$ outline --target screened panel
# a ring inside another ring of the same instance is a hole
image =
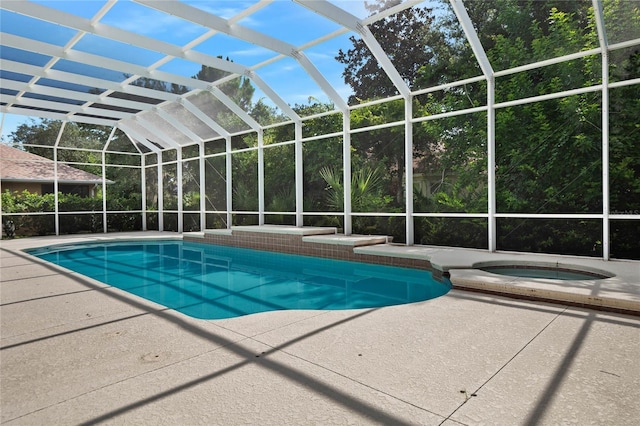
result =
[[[52,58],[51,56],[28,51],[21,49],[8,46],[3,46],[0,50],[0,58],[4,60],[16,62],[13,64],[7,64],[12,68],[20,65],[17,63],[38,66],[45,66]],[[4,68],[2,71],[5,72]]]
[[[178,206],[178,186],[179,184],[177,180],[177,166],[174,162],[173,164],[165,164],[162,166],[163,180],[163,206],[165,210],[177,210]]]
[[[640,78],[640,52],[637,46],[623,49],[618,49],[611,52],[609,57],[610,65],[609,69],[610,75],[610,81],[615,82],[636,79]]]
[[[251,127],[227,107],[221,101],[208,91],[201,91],[196,94],[187,96],[187,100],[194,104],[198,108],[210,118],[227,131],[231,133],[249,129]]]
[[[107,213],[107,227],[109,232],[115,232],[138,231],[142,230],[142,215],[139,213]]]
[[[565,1],[561,0],[549,1],[490,0],[465,2],[465,6],[491,64],[496,72],[519,66],[555,58],[598,47],[596,27],[592,11],[592,2],[588,0]]]
[[[73,123],[71,122],[66,124],[59,141],[59,147],[65,147],[92,150],[102,150],[108,141],[111,132],[111,128],[106,126],[86,125],[79,123]]]
[[[122,154],[107,152],[105,155],[105,164],[119,165],[136,166],[141,166],[141,156],[137,154]]]
[[[602,256],[602,224],[601,220],[577,219],[497,218],[497,230],[498,250],[541,253],[552,253],[585,256]]]
[[[353,212],[402,212],[405,208],[405,190],[403,181],[405,161],[404,148],[404,126],[396,126],[394,127],[353,134],[351,138],[351,144],[353,148],[352,159],[351,203]]]
[[[313,78],[305,72],[303,67],[299,61],[291,57],[285,57],[269,64],[259,69],[259,75],[266,84],[272,87],[276,87],[281,86],[282,88],[278,93],[285,102],[291,106],[301,105],[309,102],[310,99],[317,98],[325,102],[329,101],[328,97]],[[306,90],[302,95],[296,88],[305,86]],[[278,82],[287,81],[286,87],[282,87]]]
[[[303,142],[303,205],[305,211],[318,212],[336,212],[343,211],[344,205],[343,198],[343,175],[342,138],[331,138]]]
[[[272,212],[295,212],[296,203],[295,188],[295,148],[293,144],[269,147],[264,149],[264,174],[265,210]]]
[[[196,159],[197,160],[185,161],[182,164],[182,180],[183,202],[183,209],[191,211],[200,210],[200,166],[199,168],[200,161]]]
[[[360,107],[350,110],[351,129],[353,130],[361,128],[385,124],[403,121],[405,117],[404,100],[401,99],[397,100],[391,101]]]
[[[66,59],[58,59],[50,69],[97,79],[106,80],[112,82],[123,82],[127,77],[123,72],[102,67],[90,64],[88,64]]]
[[[217,132],[212,129],[181,105],[177,103],[167,103],[160,108],[201,138],[203,140],[215,138],[220,136]]]
[[[488,221],[484,218],[418,217],[414,220],[415,237],[414,237],[416,244],[426,245],[447,246],[453,247],[458,246],[462,246],[471,248],[484,249],[488,249]]]
[[[200,213],[183,213],[183,232],[193,232],[200,231]]]
[[[177,161],[177,150],[175,149],[168,149],[170,150],[165,150],[161,152],[161,156],[163,164],[164,163],[173,162]]]
[[[603,0],[603,15],[608,41],[610,45],[640,38],[640,2],[631,0]]]
[[[600,104],[601,98],[599,93],[587,94],[557,99],[498,110],[496,114],[496,153],[497,157],[496,176],[497,211],[517,213],[597,213],[602,211],[602,145]]]
[[[551,94],[565,91],[598,85],[602,83],[602,68],[600,55],[591,55],[578,59],[564,62],[496,78],[496,87],[495,98],[496,102],[503,102],[543,95]]]
[[[441,90],[436,90],[414,96],[412,108],[413,118],[418,118],[484,106],[487,104],[487,85],[485,80],[481,80],[451,87]]]
[[[182,156],[183,160],[197,158],[200,154],[200,145],[198,144],[194,144],[192,145],[186,146],[181,149],[182,153]]]
[[[157,166],[150,167],[145,167],[145,174],[146,206],[147,210],[158,210],[158,175]]]
[[[295,139],[295,124],[291,123],[265,129],[263,133],[263,139],[264,145],[292,141]]]
[[[120,42],[92,34],[87,34],[74,45],[73,49],[79,51],[109,58],[120,61],[126,61],[140,66],[147,67],[158,61],[164,56],[160,53],[134,46],[130,44]]]
[[[234,151],[241,150],[245,150],[251,148],[256,148],[258,145],[258,135],[255,133],[247,133],[243,134],[237,135],[231,137],[231,150]]]
[[[142,176],[141,169],[136,167],[126,167],[108,166],[106,169],[106,178],[113,182],[106,186],[107,204],[107,210],[112,211],[134,211],[142,209],[142,181],[141,183]],[[155,181],[157,185],[157,173],[149,173],[154,168],[147,168],[147,172],[146,176],[147,182],[147,196],[153,196],[155,193],[149,193],[149,184],[153,185],[154,181],[153,177],[148,174],[155,175]],[[157,186],[154,189],[157,200]],[[151,206],[147,203],[147,207]]]
[[[149,25],[153,26],[159,37],[166,39],[177,45],[184,45],[196,37],[200,36],[205,33],[206,29],[190,22],[183,20],[135,3],[136,2],[117,2],[109,11],[102,20],[105,24],[141,35],[148,35],[149,31]],[[124,15],[128,19],[122,19]]]
[[[205,207],[206,211],[225,211],[227,203],[226,192],[226,156],[216,156],[216,157],[205,158]],[[206,218],[210,218],[208,214]]]
[[[34,146],[54,146],[63,122],[51,120],[42,120],[38,122],[32,121],[33,126],[28,131],[29,135],[26,135],[26,144]],[[34,149],[29,148],[27,151],[44,157],[49,159],[53,159],[53,150],[44,148]]]
[[[353,94],[348,97],[348,105],[356,105],[368,101],[395,96],[400,93],[389,77],[382,68],[364,40],[359,35],[355,35],[349,38],[353,46],[352,48],[339,50],[337,59],[345,68],[343,72],[344,81],[353,89]],[[366,70],[361,75],[358,71],[361,69]],[[385,52],[386,55],[391,52]]]
[[[640,214],[640,157],[637,153],[637,134],[640,121],[637,113],[640,97],[640,85],[633,85],[610,89],[609,93],[610,99],[609,174],[610,210],[612,214]]]
[[[138,164],[141,160],[140,151],[144,152],[148,152],[148,148],[141,147],[137,144],[134,144],[120,129],[116,129],[113,135],[113,138],[111,139],[107,148],[107,151],[112,152],[135,153],[138,157]]]
[[[123,123],[126,125],[125,131],[129,131],[129,129],[134,132],[135,132],[136,140],[138,139],[137,135],[139,135],[146,140],[144,140],[143,144],[147,144],[151,146],[155,146],[161,149],[166,148],[159,137],[140,124],[135,120],[127,120]]]
[[[392,241],[398,243],[406,242],[406,236],[405,231],[406,225],[406,221],[404,217],[383,216],[372,217],[370,216],[363,217],[353,216],[353,234],[372,235],[382,235],[392,237]]]
[[[414,211],[419,213],[442,212],[457,212],[480,213],[487,212],[487,165],[486,142],[487,116],[485,112],[476,113],[442,118],[418,123],[413,125],[414,139],[413,180]]]
[[[619,259],[638,259],[638,235],[640,235],[640,220],[610,220],[611,236],[611,257]],[[633,214],[640,214],[640,211],[634,211]]]
[[[232,209],[235,211],[258,211],[258,186],[257,163],[257,151],[252,151],[240,152],[232,154],[232,192],[233,200]],[[242,222],[233,222],[236,224],[242,224]]]
[[[148,112],[138,116],[138,120],[145,122],[148,127],[153,130],[153,134],[164,142],[180,145],[186,145],[195,142],[186,134],[171,124],[165,119],[157,114],[150,112]]]
[[[103,216],[99,213],[95,213],[81,214],[75,213],[73,214],[61,214],[59,217],[59,230],[60,234],[96,233],[103,232]]]
[[[236,38],[231,37],[221,33],[217,33],[198,44],[193,49],[198,52],[210,54],[213,52],[220,52],[214,55],[222,59],[235,61],[241,63],[246,66],[254,66],[274,56],[273,51],[263,47],[252,44]],[[229,46],[229,51],[235,53],[230,57],[228,56],[222,57],[220,50],[221,45]],[[255,19],[252,16],[251,20]]]
[[[217,140],[209,141],[205,142],[205,155],[212,155],[224,153],[226,152],[226,139],[215,139]]]
[[[58,25],[21,14],[6,10],[0,9],[0,21],[3,32],[17,36],[27,38],[61,47],[66,45],[76,33],[74,30]]]

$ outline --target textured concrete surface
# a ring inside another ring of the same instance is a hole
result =
[[[39,261],[20,252],[23,248],[65,241],[83,241],[93,236],[2,241],[0,245],[0,422],[4,425],[130,424],[192,425],[197,424],[319,424],[530,425],[587,424],[636,425],[640,414],[640,317],[531,302],[455,290],[440,298],[420,303],[376,309],[336,311],[281,311],[215,321],[193,319],[140,298]],[[159,237],[159,232],[134,235]]]

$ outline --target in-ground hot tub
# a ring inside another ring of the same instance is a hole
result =
[[[503,262],[487,262],[475,265],[476,269],[495,274],[523,278],[566,280],[599,280],[613,277],[614,274],[604,271],[584,266],[554,263],[522,262],[522,263],[502,261]]]

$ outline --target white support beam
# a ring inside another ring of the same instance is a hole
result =
[[[229,21],[195,7],[180,2],[165,2],[150,0],[137,0],[135,1],[146,6],[214,30],[249,43],[262,47],[289,57],[294,57],[306,71],[329,97],[342,111],[346,110],[345,102],[322,75],[295,46],[265,34]]]
[[[258,204],[258,225],[263,226],[265,223],[265,181],[264,158],[264,133],[262,129],[257,130],[258,161],[257,168]]]
[[[200,197],[199,201],[200,217],[200,232],[203,232],[206,228],[206,182],[205,153],[205,147],[204,142],[199,142],[199,153],[198,157],[199,163],[199,191]]]
[[[608,48],[608,39],[606,31],[606,27],[604,21],[604,14],[602,2],[601,0],[592,0],[592,3],[598,36],[600,46],[603,50]]]
[[[488,250],[494,253],[497,249],[497,233],[496,210],[496,176],[495,176],[496,162],[495,115],[496,117],[495,99],[495,77],[492,76],[488,78],[487,97],[487,177],[488,199],[487,212],[488,210]]]
[[[102,180],[101,184],[102,192],[102,207],[103,233],[107,233],[108,229],[107,208],[107,196],[106,173],[106,154],[104,150],[102,150],[101,155],[101,162]],[[114,127],[111,134],[113,134]]]
[[[281,111],[291,119],[295,121],[300,119],[299,115],[295,111],[266,83],[265,83],[259,75],[253,71],[247,71],[245,74],[254,84],[268,96]]]
[[[141,155],[141,196],[142,218],[142,231],[147,231],[147,198],[146,193],[147,195],[146,180],[146,155]]]
[[[268,49],[286,55],[290,52],[293,46],[274,38],[246,27],[233,23],[229,23],[227,20],[198,8],[183,3],[175,2],[160,2],[153,0],[136,0],[137,3],[142,4],[146,6],[197,24],[206,28],[210,28],[219,32]]]
[[[183,162],[182,151],[179,147],[177,150],[176,179],[179,184],[177,184],[177,212],[178,210],[177,231],[178,233],[182,234],[184,229],[184,212],[183,205],[184,207],[183,186]]]
[[[299,120],[295,122],[295,193],[296,203],[295,207],[296,211],[296,227],[304,227],[304,218],[303,214],[304,206],[304,162],[302,138],[303,135],[302,130],[302,122]]]
[[[343,112],[348,111],[348,105],[321,73],[301,51],[293,50],[291,54],[299,63],[305,71],[319,86],[327,95],[338,109]]]
[[[111,130],[106,142],[102,150],[101,154],[102,176],[101,189],[102,187],[102,206],[103,210],[102,214],[103,222],[103,232],[107,233],[108,229],[107,208],[107,199],[106,158],[106,153],[107,149],[114,137],[114,136],[117,129],[114,125]]]
[[[133,86],[116,82],[58,70],[50,69],[45,71],[43,68],[31,65],[4,59],[0,59],[0,69],[8,71],[32,75],[67,83],[78,84],[93,88],[97,88],[129,94],[153,98],[165,101],[172,101],[180,99],[180,95],[175,94],[168,92],[162,92],[137,86]],[[103,94],[98,95],[106,101],[108,99],[122,101],[122,106],[128,107],[126,104],[132,101],[116,98],[108,97]]]
[[[0,101],[8,104],[11,103],[14,107],[25,106],[37,108],[54,111],[61,111],[63,107],[68,114],[85,114],[99,116],[98,118],[108,119],[110,118],[116,121],[125,118],[130,118],[133,114],[116,111],[89,107],[84,107],[77,105],[52,101],[48,101],[39,99],[23,97],[16,99],[10,95],[0,94]]]
[[[154,106],[147,103],[128,100],[104,96],[96,94],[52,87],[43,85],[26,83],[13,80],[4,79],[0,79],[0,87],[7,89],[38,94],[46,96],[50,96],[69,99],[78,101],[96,103],[118,107],[127,108],[137,110],[151,110]]]
[[[75,50],[66,50],[61,47],[38,41],[21,37],[6,33],[0,33],[3,45],[17,48],[90,65],[121,72],[126,75],[132,75],[144,77],[185,86],[197,89],[206,90],[211,87],[211,83],[156,70],[150,71],[143,67],[135,64],[88,53]],[[168,95],[168,100],[176,100],[180,98],[179,95],[166,92],[151,90],[147,96],[162,99],[163,94]],[[118,90],[124,90],[120,85]]]
[[[158,212],[157,210],[158,218],[158,231],[164,231],[164,189],[163,172],[162,153],[158,151],[157,156],[157,188]]]
[[[413,216],[414,211],[413,194],[414,190],[413,179],[413,125],[412,121],[413,111],[413,99],[411,96],[404,100],[405,128],[404,148],[405,164],[405,211],[406,245],[414,245],[415,235],[414,217]]]
[[[123,122],[119,122],[116,127],[123,131],[128,137],[143,145],[153,152],[158,153],[160,152],[159,148],[153,144],[149,142],[145,136],[139,133]]]
[[[351,164],[351,149],[350,114],[347,112],[343,114],[343,196],[344,230],[344,234],[348,236],[352,234],[352,214],[351,191],[351,179],[352,175]]]
[[[337,6],[324,0],[293,0],[297,3],[351,30],[360,34],[363,40],[380,66],[386,74],[402,96],[406,98],[410,96],[411,91],[407,84],[404,80],[367,26],[363,24],[361,20]]]
[[[227,221],[227,229],[231,229],[232,224],[233,220],[232,212],[233,208],[233,201],[232,164],[231,149],[232,151],[231,137],[226,135],[225,140],[226,152],[225,156],[225,160],[226,192],[226,199]]]
[[[152,123],[148,121],[143,117],[137,115],[134,120],[136,123],[143,127],[149,132],[155,136],[160,140],[168,144],[171,148],[175,148],[176,150],[180,150],[180,144],[175,141],[168,135],[164,132],[159,129]]]
[[[603,48],[602,59],[602,140],[602,194],[603,214],[602,225],[603,229],[602,242],[602,255],[604,260],[610,260],[610,185],[610,146],[609,135],[610,127],[609,104],[610,100],[609,91],[609,51]]]
[[[475,56],[484,75],[488,78],[493,76],[494,72],[477,34],[465,8],[463,0],[450,0],[450,3],[455,13]]]
[[[166,121],[170,125],[185,135],[191,140],[195,142],[203,142],[202,138],[201,138],[187,127],[177,120],[171,115],[162,109],[163,108],[156,107],[152,110],[155,113]]]
[[[10,114],[44,118],[63,121],[69,121],[70,119],[66,114],[62,113],[53,112],[22,108],[15,106],[8,106],[4,105],[0,107],[0,112]],[[115,123],[111,120],[82,116],[73,116],[73,121],[77,122],[107,126],[113,126]]]
[[[58,148],[61,138],[66,126],[67,122],[65,120],[61,125],[54,144],[53,146],[54,176],[54,214],[55,234],[56,236],[60,235],[60,224],[59,218],[60,214],[59,207],[59,189],[58,166]]]
[[[225,136],[225,137],[230,135],[228,131],[219,125],[218,123],[213,120],[201,110],[188,100],[184,98],[178,102],[187,109],[191,113],[197,118],[209,127],[220,135]]]
[[[30,2],[11,1],[3,3],[3,8],[15,12],[60,25],[86,33],[92,34],[112,40],[160,53],[168,56],[186,59],[232,73],[242,74],[245,68],[241,65],[212,56],[194,51],[185,51],[179,46],[153,38],[84,18],[52,8]]]
[[[223,92],[218,88],[214,86],[209,86],[208,90],[228,108],[233,112],[249,126],[256,131],[261,128],[261,125],[246,112],[241,108]]]

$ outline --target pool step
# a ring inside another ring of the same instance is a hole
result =
[[[337,233],[337,228],[333,227],[300,227],[280,225],[264,225],[260,226],[234,226],[230,229],[222,229],[204,230],[203,236],[207,234],[214,235],[230,235],[247,232],[256,233],[288,235],[301,236],[303,242],[332,245],[359,247],[370,246],[390,243],[390,237],[378,235],[346,235]]]
[[[343,234],[334,234],[332,235],[321,235],[307,236],[302,238],[303,242],[322,244],[328,244],[345,246],[358,247],[382,244],[386,244],[390,239],[386,236],[360,235],[351,235],[347,236]]]
[[[232,233],[241,232],[253,232],[273,234],[281,234],[302,236],[317,235],[331,235],[337,233],[337,228],[333,227],[301,227],[281,225],[263,225],[259,226],[232,226],[231,230]]]

